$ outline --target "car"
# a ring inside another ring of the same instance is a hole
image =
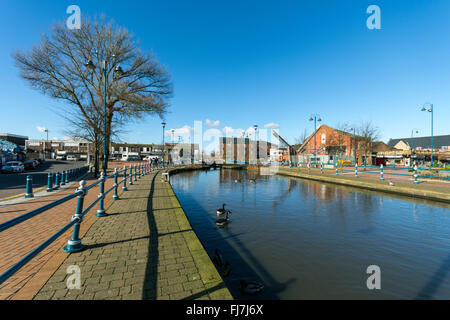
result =
[[[66,156],[62,155],[58,155],[57,157],[56,155],[56,160],[66,160]]]
[[[26,170],[32,170],[36,168],[37,166],[36,162],[34,161],[36,160],[28,160],[23,162],[24,168]]]
[[[78,158],[74,155],[68,155],[67,158],[67,160],[76,161],[78,161]]]
[[[127,160],[128,161],[140,161],[140,158],[137,156],[129,156]]]
[[[5,173],[19,173],[24,172],[25,168],[23,163],[19,161],[9,161],[4,165],[2,166],[1,171]]]

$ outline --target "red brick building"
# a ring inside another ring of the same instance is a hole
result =
[[[369,149],[368,147],[364,148],[364,138],[353,133],[335,129],[326,125],[322,125],[307,138],[297,151],[298,159],[299,162],[303,162],[314,161],[326,163],[334,163],[338,161],[354,162],[355,157],[358,164],[362,163],[367,156],[368,163],[371,163],[371,151],[363,149]],[[316,151],[316,159],[314,159],[314,154]]]

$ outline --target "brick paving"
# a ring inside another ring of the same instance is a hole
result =
[[[162,181],[160,172],[153,172],[143,177],[122,194],[120,200],[114,201],[107,211],[108,215],[95,221],[82,240],[86,250],[68,255],[56,271],[34,297],[34,299],[79,299],[83,300],[112,299],[147,299],[151,300],[210,299],[232,299],[232,297],[189,223],[185,214],[168,183]],[[68,290],[66,283],[70,276],[66,271],[70,265],[79,266],[81,273],[81,288]]]
[[[0,233],[0,273],[2,273],[59,230],[65,225],[70,222],[75,210],[77,198],[64,203]],[[7,299],[14,299],[18,292],[22,291],[20,296],[24,298],[30,298],[37,292],[39,283],[45,280],[45,276],[50,270],[43,271],[49,260],[62,252],[62,248],[70,238],[72,229],[71,228],[46,248],[0,286],[0,300]],[[11,205],[0,207],[0,223],[11,219],[73,193],[80,184],[76,183],[72,186],[56,193],[51,193],[45,197]],[[97,219],[94,215],[98,206],[95,206],[86,216],[81,229],[81,234],[85,233],[90,226]],[[85,198],[85,203],[92,203],[97,197],[99,193],[99,185],[90,190]],[[105,200],[105,208],[111,204],[112,192]],[[108,179],[105,185],[106,190],[112,186],[114,179]],[[93,177],[86,177],[87,186],[96,181]],[[35,279],[37,277],[42,279]]]

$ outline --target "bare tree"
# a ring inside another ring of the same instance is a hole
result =
[[[100,159],[104,156],[103,154],[104,132],[103,130],[104,126],[104,119],[94,106],[86,106],[85,111],[91,121],[89,123],[79,109],[72,110],[67,113],[63,114],[57,110],[54,111],[67,120],[68,126],[64,131],[65,134],[76,139],[81,139],[90,142],[93,148],[94,160],[94,172],[96,177],[98,176]],[[111,138],[118,139],[119,134],[123,132],[121,129],[124,125],[122,120],[113,118],[112,125],[113,130],[111,133]]]
[[[338,156],[341,160],[346,150],[345,143],[345,138],[349,135],[348,131],[352,128],[346,123],[343,123],[339,122],[336,126],[336,130],[334,130],[333,135],[327,140],[327,144],[326,148],[329,154],[332,154]]]
[[[294,141],[296,145],[302,145],[308,137],[309,136],[308,133],[307,129],[305,128],[303,132],[300,135],[300,136],[294,138]]]
[[[49,36],[44,35],[39,45],[33,47],[30,52],[17,51],[13,55],[21,76],[29,83],[31,87],[78,110],[84,118],[91,129],[98,127],[98,118],[106,117],[106,130],[102,131],[105,136],[106,144],[109,145],[113,129],[113,119],[116,114],[121,120],[140,119],[149,114],[162,116],[166,111],[172,92],[169,73],[155,59],[151,53],[145,53],[140,50],[133,36],[125,29],[117,26],[112,22],[107,22],[103,19],[93,21],[85,19],[80,30],[69,30],[63,22],[55,24]],[[105,81],[107,82],[106,93],[106,115],[103,110],[104,103]],[[85,67],[89,60],[96,68],[92,70]],[[120,66],[125,73],[113,72]],[[109,157],[109,147],[106,151],[105,157]],[[105,79],[103,69],[107,70]]]
[[[362,122],[357,131],[359,136],[359,143],[360,149],[365,158],[365,163],[368,163],[366,159],[370,159],[370,164],[372,163],[371,159],[373,142],[374,142],[378,139],[380,134],[378,127],[374,126],[371,121]]]

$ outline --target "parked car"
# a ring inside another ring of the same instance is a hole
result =
[[[67,158],[67,160],[76,161],[78,161],[78,157],[77,157],[74,155],[68,155]]]
[[[35,169],[38,165],[35,160],[26,160],[28,161],[24,161],[23,164],[25,170],[31,170]]]
[[[24,172],[25,168],[23,163],[19,161],[11,161],[2,166],[1,171],[5,173],[17,173]]]
[[[66,156],[64,155],[58,155],[57,157],[56,155],[56,160],[66,160]]]
[[[127,159],[127,161],[140,161],[140,158],[137,156],[128,156]]]

